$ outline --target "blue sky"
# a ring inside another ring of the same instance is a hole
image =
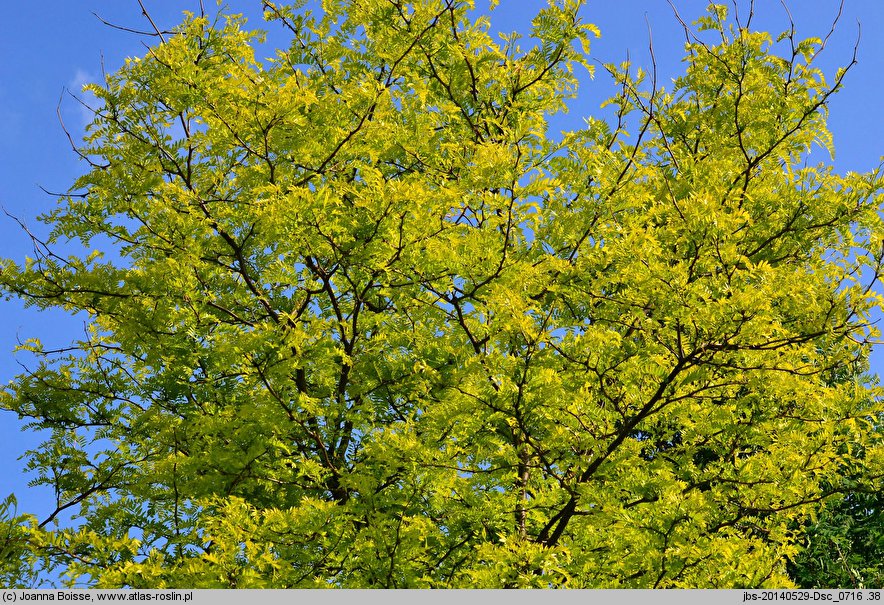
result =
[[[89,118],[83,107],[62,92],[66,88],[78,93],[85,82],[101,80],[102,69],[114,72],[127,56],[144,55],[146,38],[106,27],[93,13],[110,22],[137,29],[149,29],[136,0],[46,0],[18,3],[4,11],[4,33],[0,41],[0,205],[24,221],[39,234],[47,231],[35,218],[53,208],[54,199],[41,190],[64,191],[86,168],[73,152],[55,113],[61,97],[60,114],[75,140]],[[865,171],[877,167],[884,152],[884,103],[884,2],[880,0],[845,0],[843,15],[819,63],[829,74],[850,58],[857,35],[857,22],[863,26],[857,64],[848,76],[845,89],[830,103],[830,128],[834,134],[837,153],[834,162],[837,171]],[[648,40],[650,28],[661,84],[680,74],[684,33],[666,0],[590,0],[583,12],[585,20],[597,24],[603,37],[593,43],[592,58],[600,62],[622,61],[628,52],[634,63],[649,66]],[[25,309],[16,301],[0,301],[0,382],[5,383],[21,370],[12,351],[18,341],[37,336],[48,346],[62,346],[82,334],[84,317],[71,317],[59,311],[39,313]],[[43,517],[55,507],[51,491],[28,487],[21,453],[39,443],[35,435],[21,431],[18,420],[7,412],[0,412],[0,499],[15,491],[20,509]],[[791,10],[800,37],[825,36],[838,9],[838,0],[790,0]],[[571,105],[569,115],[555,123],[564,128],[578,128],[586,116],[600,114],[599,103],[613,93],[611,82],[600,73],[594,81],[583,77],[580,95]],[[503,0],[492,16],[493,29],[525,31],[542,0]],[[0,257],[22,261],[30,252],[30,242],[15,222],[0,214]],[[757,0],[753,28],[778,33],[789,26],[786,11],[778,0]],[[143,0],[159,27],[170,27],[180,20],[181,11],[198,7],[197,0]],[[706,0],[672,0],[684,20],[692,21],[704,11]],[[260,16],[260,0],[230,0],[231,11]],[[884,371],[884,354],[873,356],[873,371]],[[749,0],[737,0],[744,18]],[[214,0],[205,0],[211,11]]]

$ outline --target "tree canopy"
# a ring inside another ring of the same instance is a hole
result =
[[[556,135],[547,122],[577,94],[577,70],[594,68],[587,53],[596,29],[582,20],[580,0],[551,0],[525,35],[496,36],[466,0],[335,0],[316,11],[264,1],[267,24],[291,41],[270,59],[256,60],[257,34],[239,16],[195,14],[91,90],[101,104],[78,152],[87,168],[45,220],[52,232],[26,261],[0,263],[0,289],[33,305],[88,314],[88,332],[68,348],[48,351],[35,339],[21,347],[39,362],[2,391],[0,404],[49,436],[29,457],[29,468],[57,494],[57,509],[43,520],[3,507],[3,579],[26,585],[48,569],[97,587],[753,587],[790,585],[786,563],[800,551],[803,524],[827,498],[858,486],[881,487],[880,390],[866,372],[882,257],[881,174],[841,174],[806,159],[813,146],[831,149],[826,106],[851,66],[825,75],[813,63],[825,41],[758,32],[717,5],[685,31],[685,73],[664,89],[652,69],[606,64],[602,75],[614,84],[608,118],[588,117],[583,129]],[[81,243],[87,254],[63,256],[54,250],[66,239]],[[74,512],[72,526],[53,522]]]

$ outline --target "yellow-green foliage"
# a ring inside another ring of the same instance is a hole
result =
[[[572,97],[595,29],[581,22],[578,0],[552,0],[523,40],[492,36],[485,19],[471,20],[470,2],[338,0],[318,14],[265,2],[268,26],[288,34],[292,44],[260,63],[242,18],[189,16],[175,33],[90,89],[102,102],[81,151],[91,165],[49,217],[52,239],[112,242],[117,259],[41,257],[2,265],[2,289],[35,305],[89,313],[89,334],[67,351],[47,352],[35,341],[25,346],[43,363],[8,386],[1,403],[52,435],[31,457],[31,467],[79,517],[70,530],[6,514],[8,576],[24,581],[28,569],[61,566],[72,580],[97,586],[312,587],[721,587],[789,585],[785,561],[796,553],[796,527],[848,472],[875,487],[883,462],[871,435],[881,412],[879,392],[862,377],[873,332],[868,319],[880,301],[869,285],[881,259],[880,175],[834,174],[826,165],[806,165],[809,148],[832,143],[825,126],[826,102],[841,84],[842,70],[828,83],[811,61],[821,41],[795,42],[782,58],[770,36],[729,26],[723,7],[713,7],[687,49],[686,72],[667,90],[654,88],[628,65],[605,67],[616,85],[611,122],[590,118],[585,129],[551,138],[545,121]]]

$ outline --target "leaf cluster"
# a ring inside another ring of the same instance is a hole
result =
[[[883,461],[873,420],[882,413],[879,389],[865,375],[882,253],[879,173],[840,175],[805,160],[814,144],[830,145],[825,108],[846,73],[828,83],[812,61],[824,42],[780,37],[789,50],[779,57],[772,37],[730,22],[718,6],[688,34],[685,74],[667,91],[628,64],[604,67],[616,86],[611,122],[590,118],[583,129],[552,138],[546,121],[573,97],[595,28],[582,22],[577,0],[554,0],[536,16],[525,48],[517,35],[492,39],[487,18],[472,19],[469,1],[337,0],[316,11],[264,1],[265,16],[291,43],[259,62],[253,50],[260,37],[237,16],[195,14],[146,53],[90,89],[102,102],[79,153],[89,167],[46,219],[54,231],[22,265],[3,260],[0,289],[40,308],[61,307],[90,317],[84,336],[68,348],[49,352],[34,340],[23,346],[38,363],[1,393],[0,404],[52,435],[29,455],[36,482],[54,487],[58,506],[43,520],[7,518],[3,526],[29,536],[32,558],[64,567],[70,579],[98,586],[315,587],[723,587],[788,585],[786,561],[799,551],[801,526],[819,503],[843,491],[839,477],[849,467],[865,489],[879,489]],[[118,257],[59,255],[52,251],[64,239],[107,242]],[[76,514],[74,527],[48,529],[65,512]]]

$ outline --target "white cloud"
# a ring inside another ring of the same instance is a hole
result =
[[[84,91],[83,87],[88,84],[100,81],[96,76],[82,69],[77,69],[74,76],[69,82],[67,87],[73,97],[69,95],[63,101],[63,107],[69,110],[73,109],[73,115],[77,116],[78,122],[75,126],[82,131],[94,119],[94,109],[99,106],[99,100],[90,92]]]

